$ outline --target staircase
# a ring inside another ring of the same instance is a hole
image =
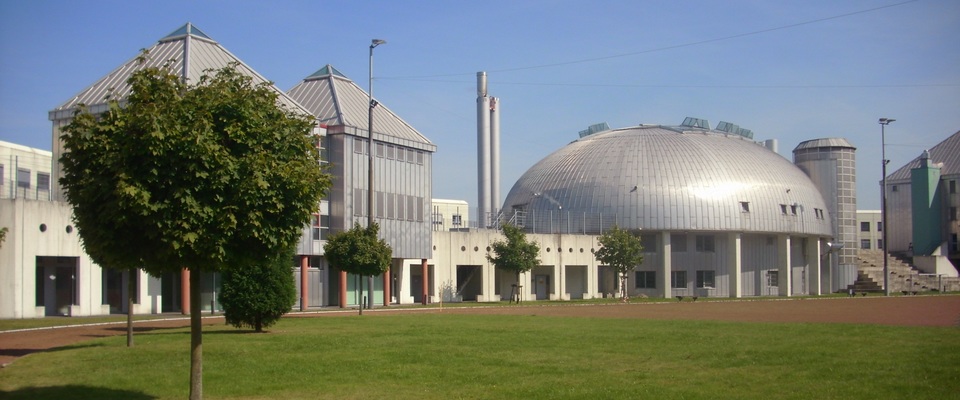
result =
[[[924,275],[909,263],[910,259],[899,255],[890,254],[887,261],[890,274],[889,281],[891,293],[912,294],[918,294],[922,292],[939,292],[942,284],[942,291],[960,291],[960,278],[930,276]],[[847,288],[865,292],[883,290],[883,250],[865,250],[861,249],[858,253],[858,277],[855,283]]]

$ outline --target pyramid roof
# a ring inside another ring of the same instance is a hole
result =
[[[344,133],[367,138],[369,94],[331,65],[326,65],[303,80],[287,92],[289,96],[302,105],[322,124],[327,125],[329,134]],[[432,152],[436,151],[436,146],[428,139],[384,105],[380,102],[373,110],[374,140],[405,146]]]
[[[234,64],[239,72],[252,78],[255,84],[270,82],[227,50],[212,38],[190,23],[186,24],[162,38],[154,45],[147,50],[147,59],[142,62],[140,53],[48,113],[51,120],[71,118],[76,108],[81,104],[86,105],[92,114],[105,111],[108,106],[108,97],[122,98],[130,93],[130,85],[126,82],[133,73],[144,68],[168,66],[172,71],[186,78],[188,82],[198,82],[200,77],[210,70],[216,70]],[[273,87],[279,95],[278,101],[289,109],[309,114],[309,112],[290,98],[279,88]]]

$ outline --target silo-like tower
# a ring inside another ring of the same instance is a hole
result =
[[[793,151],[795,164],[809,176],[822,194],[827,204],[828,211],[833,222],[834,236],[843,246],[832,259],[832,274],[831,291],[836,291],[854,282],[857,276],[857,253],[858,249],[856,225],[856,148],[844,138],[822,138],[801,142]]]

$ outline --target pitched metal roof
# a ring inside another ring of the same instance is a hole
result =
[[[934,163],[942,163],[941,176],[960,174],[960,131],[958,131],[930,149],[929,148],[930,161]],[[888,181],[898,181],[902,180],[909,181],[911,177],[910,173],[911,169],[916,168],[920,166],[920,154],[908,163],[886,177]]]
[[[320,123],[328,125],[328,133],[344,133],[366,137],[368,121],[368,94],[355,83],[331,65],[327,65],[306,78],[287,92],[290,97],[304,106]],[[373,123],[375,140],[406,146],[432,152],[436,150],[436,146],[428,139],[380,102],[373,110]]]
[[[144,68],[168,66],[175,73],[186,77],[188,82],[196,82],[209,70],[219,69],[235,63],[238,71],[253,78],[255,84],[269,81],[252,69],[214,40],[191,24],[188,23],[159,40],[157,44],[147,49],[147,60],[141,60],[142,54],[137,55],[50,112],[49,119],[54,120],[72,117],[75,109],[81,104],[85,104],[92,113],[106,111],[108,97],[123,98],[129,94],[130,87],[127,81],[133,73]],[[289,109],[309,114],[309,112],[290,98],[279,88],[274,87],[279,95],[278,101]]]

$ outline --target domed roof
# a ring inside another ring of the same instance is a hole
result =
[[[591,229],[591,220],[615,221],[620,227],[645,230],[726,231],[815,234],[829,236],[832,231],[825,201],[813,183],[800,169],[778,154],[741,136],[707,129],[644,125],[597,133],[572,142],[538,162],[518,179],[505,200],[503,212],[524,211],[529,219],[536,214],[563,214],[571,224],[584,225],[573,229],[596,233],[600,226]],[[603,222],[607,229],[612,222]]]

